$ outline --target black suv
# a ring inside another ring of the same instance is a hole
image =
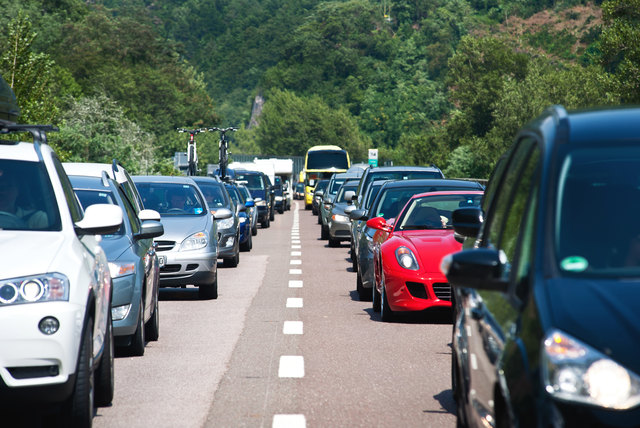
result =
[[[622,108],[569,112],[557,105],[520,130],[513,146],[498,163],[487,188],[481,208],[462,208],[453,213],[454,230],[467,237],[464,251],[443,258],[442,269],[455,289],[456,305],[453,335],[452,388],[457,402],[459,426],[578,427],[628,427],[640,424],[640,221],[640,108]]]

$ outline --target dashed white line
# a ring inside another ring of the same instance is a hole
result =
[[[281,378],[301,378],[305,376],[304,367],[304,358],[301,356],[281,356],[280,361],[278,375]]]
[[[301,241],[299,240],[293,240],[292,238],[291,243],[294,244],[301,244]]]
[[[303,333],[303,322],[301,321],[285,321],[283,325],[283,334],[290,335],[302,335]]]
[[[289,274],[294,275],[300,275],[302,274],[302,270],[300,269],[290,269],[289,272]]]
[[[297,244],[299,245],[291,245],[291,248],[294,249],[301,249],[301,245]]]
[[[289,288],[302,288],[303,286],[303,281],[301,280],[289,280]]]
[[[292,259],[291,261],[290,259],[290,264],[293,265],[300,265],[302,264],[302,260],[298,259]]]
[[[279,414],[274,416],[272,424],[272,428],[306,428],[306,419],[304,415],[300,414]]]
[[[297,256],[301,256],[302,255],[301,251],[292,251],[290,255],[293,257]]]
[[[286,307],[289,308],[302,308],[303,306],[303,299],[301,298],[287,298]]]

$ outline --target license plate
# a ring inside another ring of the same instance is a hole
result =
[[[163,256],[158,256],[158,263],[160,268],[161,268],[165,265],[166,261],[166,256],[162,255]]]

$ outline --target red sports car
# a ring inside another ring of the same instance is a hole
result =
[[[451,223],[451,212],[460,207],[479,206],[483,191],[441,191],[418,194],[410,199],[396,218],[388,223],[381,217],[376,217],[367,221],[367,226],[377,230],[373,240],[375,246],[373,258],[374,270],[373,310],[381,312],[382,321],[394,321],[396,311],[419,311],[434,307],[451,307],[452,292],[446,278],[440,270],[440,262],[444,256],[461,250],[461,243],[456,240]]]

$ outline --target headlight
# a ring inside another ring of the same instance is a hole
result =
[[[193,234],[187,238],[182,242],[180,250],[182,251],[186,251],[200,249],[206,247],[208,243],[207,235],[203,232],[198,232]]]
[[[333,220],[339,222],[348,222],[349,220],[349,218],[343,215],[335,214],[331,216]]]
[[[224,219],[216,220],[218,230],[227,229],[232,227],[234,222],[234,220],[233,216],[226,219]]]
[[[543,369],[542,375],[546,391],[555,398],[562,400],[588,404],[613,409],[628,409],[640,404],[640,377],[617,363],[605,355],[562,332],[556,330],[551,332],[544,341],[544,347],[542,351]]]
[[[281,196],[277,196],[274,198],[276,199],[274,200],[279,202],[283,200],[283,197]]]
[[[239,217],[239,222],[241,223],[245,223],[247,220],[247,218],[245,217]]]
[[[114,307],[111,308],[112,320],[114,321],[118,321],[124,319],[128,314],[131,308],[131,304],[127,304],[123,305]]]
[[[416,259],[413,253],[409,248],[401,246],[396,249],[395,254],[397,261],[401,267],[411,270],[418,270],[418,264]]]
[[[33,276],[16,278],[0,281],[0,306],[4,305],[30,303],[50,301],[68,301],[69,297],[69,283],[67,277],[58,273],[52,273]]]
[[[115,278],[126,275],[135,273],[136,269],[135,263],[127,263],[109,262],[108,264],[111,278]]]
[[[266,201],[265,200],[261,200],[254,203],[256,204],[254,205],[259,206],[263,206],[263,207],[267,205]]]

